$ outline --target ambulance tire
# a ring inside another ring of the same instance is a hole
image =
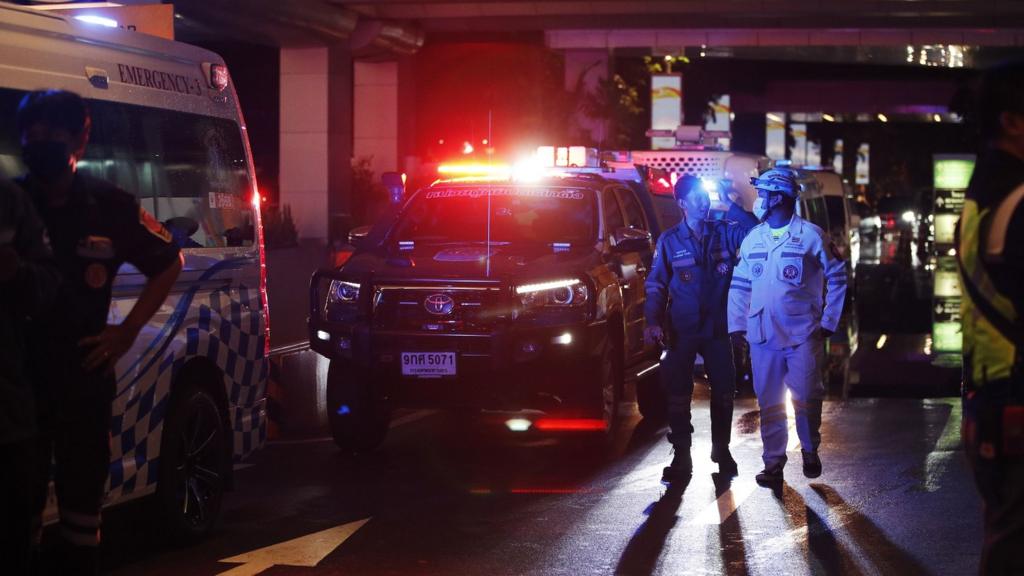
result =
[[[344,454],[359,455],[372,452],[382,444],[388,432],[391,418],[390,410],[381,399],[374,397],[365,378],[360,378],[357,370],[344,360],[335,359],[330,362],[326,394],[328,411],[328,422],[333,439]]]
[[[187,384],[182,388],[175,391],[162,436],[157,497],[163,517],[168,523],[172,537],[186,541],[195,541],[207,535],[218,522],[231,468],[230,447],[231,438],[220,408],[214,396],[202,386]]]

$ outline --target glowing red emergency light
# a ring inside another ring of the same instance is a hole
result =
[[[438,174],[450,176],[473,176],[496,177],[500,176],[509,177],[512,172],[511,167],[505,164],[460,163],[455,163],[451,164],[440,164],[437,169]]]
[[[544,418],[535,421],[533,426],[535,430],[544,431],[602,431],[606,429],[606,423],[600,419],[586,419],[582,418],[574,419],[558,419]]]

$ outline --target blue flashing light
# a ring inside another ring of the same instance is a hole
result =
[[[337,414],[342,415],[346,415],[351,413],[351,408],[347,405],[342,405],[337,409]]]

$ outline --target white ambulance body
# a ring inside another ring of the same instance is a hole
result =
[[[223,491],[231,485],[233,462],[243,459],[264,444],[266,433],[266,388],[269,344],[267,300],[259,198],[245,126],[235,93],[221,57],[203,49],[133,32],[83,23],[51,14],[0,4],[0,177],[12,178],[25,173],[14,121],[17,105],[26,92],[41,89],[66,89],[85,97],[93,118],[90,145],[78,168],[136,194],[142,206],[167,226],[182,247],[185,265],[169,297],[116,368],[117,390],[113,408],[108,505],[158,492],[176,528],[196,535],[205,532],[216,518]],[[108,321],[117,324],[129,313],[146,279],[127,263],[117,274]]]

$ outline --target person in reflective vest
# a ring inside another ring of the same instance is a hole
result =
[[[675,197],[684,214],[683,221],[659,236],[650,274],[645,283],[645,338],[650,343],[659,342],[665,347],[663,381],[668,392],[669,439],[674,449],[673,461],[663,472],[663,482],[688,480],[692,472],[691,448],[691,401],[694,383],[693,372],[696,355],[701,353],[711,388],[712,460],[718,464],[720,474],[736,476],[737,466],[729,450],[735,389],[735,368],[726,322],[726,297],[740,243],[757,221],[737,204],[731,204],[723,220],[709,220],[711,203],[704,182],[691,175],[685,175],[675,184]]]
[[[970,181],[958,230],[958,252],[962,285],[964,438],[967,452],[984,505],[985,535],[980,570],[982,574],[1024,574],[1024,446],[1024,374],[1021,350],[1024,345],[1024,328],[1019,311],[1024,302],[1024,61],[999,66],[987,72],[981,84],[975,117],[986,145]]]
[[[759,404],[764,468],[756,477],[758,484],[771,485],[782,482],[788,439],[786,403],[786,389],[790,392],[795,411],[796,429],[802,448],[804,474],[811,479],[821,474],[821,462],[817,452],[820,441],[819,431],[824,390],[822,374],[825,339],[833,334],[840,320],[847,284],[846,267],[835,246],[821,229],[795,213],[799,189],[796,171],[786,168],[770,170],[751,181],[759,193],[753,212],[763,222],[753,229],[743,242],[729,293],[729,332],[737,338],[744,337],[749,342],[754,385]]]

